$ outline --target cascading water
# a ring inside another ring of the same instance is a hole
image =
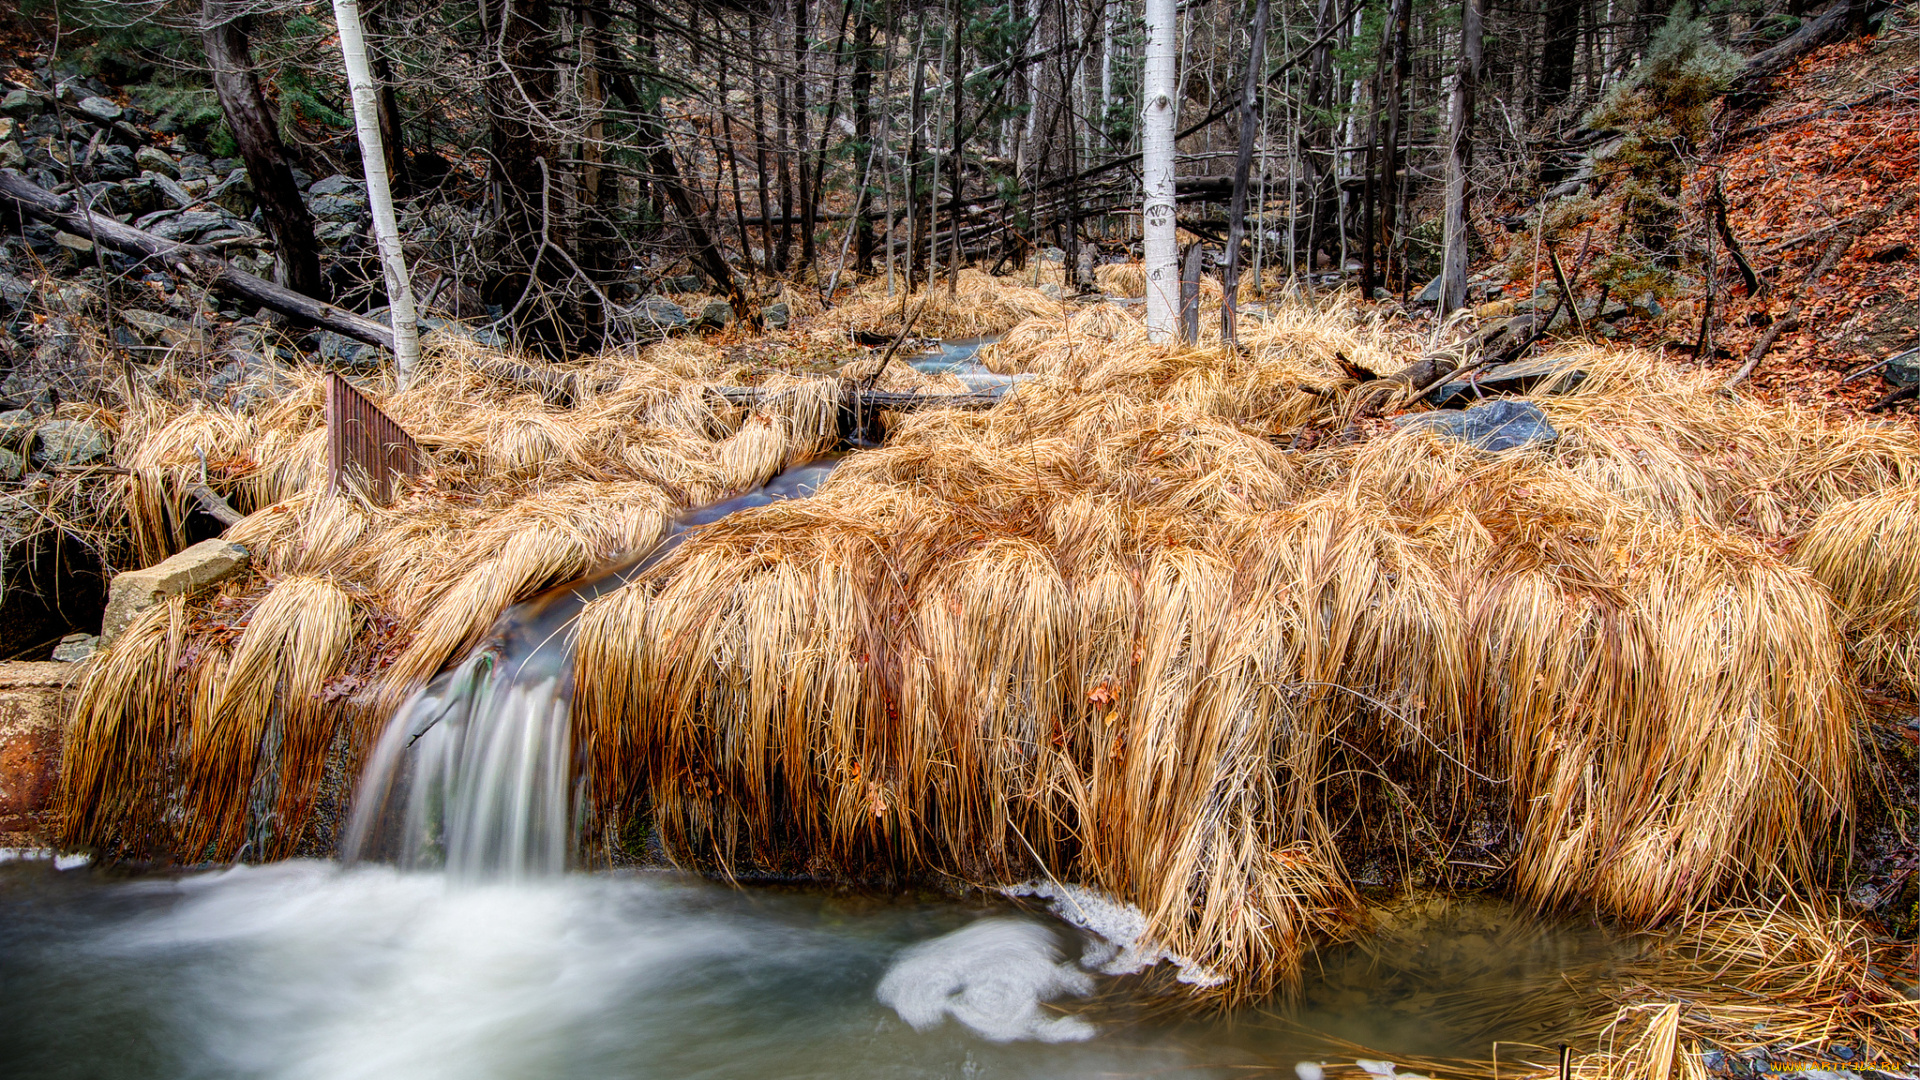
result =
[[[748,508],[812,494],[838,462],[830,459],[786,470],[759,490],[684,514],[654,551],[573,583],[552,589],[508,610],[496,624],[493,633],[460,664],[441,674],[399,709],[382,734],[362,779],[342,853],[348,863],[375,858],[412,868],[440,867],[456,877],[513,879],[553,875],[564,871],[573,846],[570,725],[576,616],[589,601],[616,588],[677,544],[692,529]]]

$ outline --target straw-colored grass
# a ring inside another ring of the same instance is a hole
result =
[[[1490,832],[1516,892],[1542,906],[1587,903],[1643,924],[1695,918],[1730,896],[1808,887],[1810,853],[1852,806],[1861,679],[1909,679],[1919,579],[1909,564],[1920,437],[1729,396],[1636,352],[1572,352],[1586,379],[1540,401],[1563,436],[1552,448],[1496,456],[1369,421],[1341,361],[1391,372],[1427,347],[1342,301],[1278,304],[1241,321],[1239,350],[1220,348],[1215,285],[1194,348],[1149,345],[1136,308],[1062,305],[1023,285],[974,275],[923,334],[1006,333],[982,360],[1032,377],[998,408],[892,416],[886,446],[849,457],[813,498],[760,507],[705,527],[630,583],[589,603],[579,622],[574,735],[592,837],[618,836],[628,816],[645,812],[672,856],[701,865],[891,880],[930,874],[991,886],[1042,876],[1098,887],[1140,908],[1158,943],[1220,976],[1208,992],[1227,1001],[1288,983],[1308,946],[1352,918],[1354,865],[1405,865]],[[318,380],[255,415],[154,405],[125,424],[126,505],[146,551],[181,543],[180,490],[200,470],[252,515],[231,531],[255,553],[252,575],[135,624],[86,682],[64,785],[68,840],[132,851],[154,833],[223,857],[260,835],[282,852],[301,834],[319,755],[356,752],[406,695],[478,643],[510,604],[656,542],[675,510],[718,500],[831,447],[839,419],[831,382],[745,371],[695,341],[612,355],[570,372],[571,405],[550,405],[475,347],[442,341],[423,379],[382,404],[419,439],[431,467],[389,507],[326,491],[317,466]],[[868,292],[816,319],[836,331],[898,329],[901,298]],[[752,413],[725,406],[703,386],[752,382],[774,392]],[[896,365],[889,385],[952,388]],[[184,781],[189,812],[168,817],[168,793]]]

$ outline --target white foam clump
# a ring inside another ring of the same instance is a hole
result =
[[[1051,881],[1033,881],[1003,888],[1004,895],[1048,899],[1051,913],[1097,937],[1081,960],[1083,966],[1111,975],[1135,974],[1163,960],[1176,966],[1180,982],[1205,988],[1221,985],[1226,979],[1217,972],[1178,953],[1150,944],[1147,918],[1137,907],[1090,888]]]
[[[950,1016],[987,1040],[1004,1043],[1016,1041],[1069,1042],[1089,1039],[1096,1031],[1089,1022],[1073,1016],[1049,1016],[1041,1010],[1042,1003],[1063,995],[1082,995],[1094,989],[1090,974],[1063,961],[1054,934],[1044,926],[1014,918],[985,918],[946,935],[908,947],[899,954],[877,988],[877,997],[916,1030],[931,1030]]]
[[[0,863],[19,861],[52,861],[56,869],[63,871],[86,866],[91,863],[91,857],[84,854],[60,854],[45,848],[0,848]]]
[[[1396,1074],[1396,1067],[1392,1062],[1364,1059],[1358,1059],[1355,1063],[1357,1067],[1373,1076],[1384,1078],[1393,1078]]]
[[[1298,1080],[1323,1080],[1324,1076],[1323,1066],[1320,1062],[1306,1061],[1300,1061],[1295,1064],[1294,1069]]]

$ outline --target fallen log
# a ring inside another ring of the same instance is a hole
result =
[[[843,386],[841,406],[870,413],[881,411],[902,412],[933,408],[953,408],[974,410],[990,408],[1001,400],[1007,390],[1007,386],[997,386],[976,391],[951,394],[865,389],[854,386]],[[774,390],[757,387],[716,386],[708,388],[709,393],[733,406],[751,407],[774,400],[792,391]]]
[[[314,325],[372,345],[392,350],[393,334],[387,325],[294,291],[238,269],[205,247],[167,240],[77,205],[71,197],[54,194],[11,171],[0,173],[0,207],[11,207],[16,213],[48,221],[76,235],[90,237],[109,248],[144,261],[151,261],[204,282],[211,286],[304,323]]]

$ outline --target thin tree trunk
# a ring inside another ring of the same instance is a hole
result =
[[[389,184],[380,121],[379,96],[367,53],[365,37],[356,0],[333,0],[342,56],[352,99],[355,124],[359,139],[374,232],[387,289],[394,341],[397,386],[404,390],[419,366],[420,354],[414,302]]]
[[[857,153],[867,159],[869,171],[875,150],[872,111],[872,77],[874,45],[874,25],[870,8],[866,0],[849,0],[859,5],[854,28],[854,65],[850,91],[853,97],[854,139]],[[864,180],[855,197],[853,228],[855,232],[854,268],[857,275],[871,273],[875,244],[870,211],[871,197],[869,186]]]
[[[952,196],[951,200],[952,236],[948,290],[949,301],[956,296],[961,257],[961,226],[964,152],[962,128],[965,73],[963,62],[963,30],[959,0],[950,0],[950,27],[952,38],[952,139],[950,165]]]
[[[1175,69],[1178,28],[1176,0],[1145,0],[1144,9],[1147,36],[1143,93],[1142,139],[1143,187],[1143,230],[1148,334],[1154,342],[1171,340],[1180,293],[1178,255],[1175,233],[1175,142],[1177,111]]]
[[[1445,194],[1443,253],[1439,310],[1442,317],[1465,304],[1468,269],[1468,175],[1472,154],[1472,131],[1477,83],[1480,74],[1482,47],[1481,0],[1463,0],[1462,43],[1451,100],[1451,124]]]
[[[1248,184],[1253,150],[1257,132],[1257,108],[1260,88],[1264,81],[1267,26],[1269,19],[1269,0],[1257,0],[1250,51],[1240,109],[1240,128],[1228,222],[1229,229],[1223,280],[1222,330],[1224,343],[1230,348],[1236,344],[1237,293],[1239,278],[1241,249],[1245,232],[1245,217]]]
[[[235,0],[204,0],[202,11],[202,37],[223,114],[245,161],[255,196],[275,245],[275,281],[301,294],[325,297],[314,232],[316,227],[292,175],[288,151],[279,138],[275,118],[263,95],[253,69],[250,40],[245,25],[247,7]]]
[[[813,187],[816,181],[809,168],[809,131],[807,111],[807,94],[810,19],[806,0],[793,0],[795,76],[793,94],[793,117],[800,206],[803,217],[801,236],[802,246],[800,268],[811,267],[815,259],[815,246],[810,209],[813,201]],[[827,137],[823,130],[822,139]]]
[[[406,154],[405,134],[397,98],[397,81],[385,53],[377,49],[369,49],[372,69],[378,93],[380,131],[389,176],[394,190],[404,195],[412,193],[413,186]],[[361,11],[363,27],[369,40],[377,40],[383,37],[384,8],[393,0],[385,0]]]

